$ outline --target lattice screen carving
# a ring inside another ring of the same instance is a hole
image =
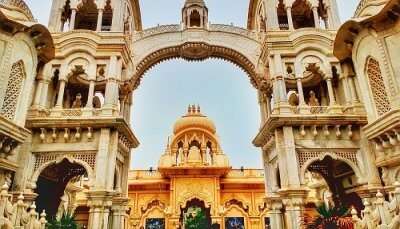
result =
[[[1,111],[4,117],[8,119],[13,120],[17,109],[18,99],[21,92],[22,85],[24,80],[25,76],[24,66],[22,61],[18,61],[12,65],[12,67],[7,86]]]
[[[95,169],[96,159],[96,152],[91,152],[71,153],[61,153],[53,152],[55,153],[47,152],[45,153],[37,153],[36,158],[34,166],[34,171],[36,171],[42,165],[46,163],[51,161],[55,161],[60,158],[68,156],[69,157],[86,162],[93,170]]]
[[[375,105],[378,115],[382,115],[391,110],[390,102],[388,97],[381,71],[378,61],[373,58],[369,58],[367,61],[367,72],[370,85],[375,104]]]
[[[338,156],[337,157],[346,159],[352,162],[356,165],[358,165],[357,156],[357,152],[355,151],[351,151],[333,152],[329,152],[309,151],[300,151],[298,152],[297,152],[299,164],[301,168],[309,161],[318,158],[322,155],[326,154],[327,153],[334,155]]]

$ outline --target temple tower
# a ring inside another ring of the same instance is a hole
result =
[[[322,175],[333,192],[333,202],[362,209],[361,197],[379,184],[379,177],[369,148],[362,133],[362,128],[367,122],[366,113],[359,99],[359,91],[354,87],[357,83],[347,69],[343,69],[338,60],[333,56],[332,45],[340,22],[335,0],[323,1],[304,0],[286,1],[253,0],[250,5],[248,29],[255,31],[264,39],[263,55],[259,58],[269,69],[265,74],[266,81],[270,83],[259,90],[259,100],[262,116],[261,130],[252,143],[262,148],[266,179],[266,197],[270,210],[272,228],[299,228],[299,220],[307,209],[308,183],[307,172],[316,173]]]
[[[202,0],[186,0],[183,8],[182,9],[182,25],[184,29],[191,29],[200,28],[207,29],[208,27],[208,9],[205,4],[206,3]]]
[[[18,180],[19,188],[32,193],[32,199],[36,199],[38,209],[45,209],[51,215],[56,215],[63,195],[69,196],[66,189],[70,183],[82,179],[84,187],[87,191],[86,213],[89,217],[84,224],[92,228],[126,228],[127,222],[126,207],[128,202],[127,195],[127,183],[131,149],[137,146],[138,142],[130,127],[130,113],[133,97],[128,85],[122,83],[133,75],[133,68],[130,42],[133,32],[141,29],[138,1],[118,0],[54,0],[49,25],[57,52],[55,58],[47,64],[37,76],[35,82],[35,92],[26,125],[32,132],[32,146],[26,148],[26,168],[23,173],[24,180]],[[73,214],[75,210],[72,205],[68,213]]]

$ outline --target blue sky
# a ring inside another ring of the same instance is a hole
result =
[[[168,136],[171,134],[174,122],[185,113],[189,104],[199,104],[204,114],[209,116],[215,123],[222,144],[222,148],[229,157],[232,165],[236,167],[243,166],[253,168],[262,168],[260,150],[252,146],[251,141],[255,136],[258,130],[260,121],[256,90],[250,84],[247,75],[235,65],[221,60],[210,59],[202,62],[189,62],[182,60],[174,60],[161,63],[146,73],[139,88],[134,95],[134,105],[132,113],[133,127],[134,131],[141,143],[140,147],[133,151],[132,162],[132,168],[148,168],[156,165],[160,156],[164,151]],[[175,24],[180,22],[180,11],[184,0],[140,0],[143,27],[147,28],[162,24]],[[209,10],[210,23],[231,24],[242,27],[246,26],[249,0],[205,0]],[[33,13],[40,23],[47,24],[51,2],[50,0],[26,0]],[[359,0],[337,0],[342,21],[350,19]]]

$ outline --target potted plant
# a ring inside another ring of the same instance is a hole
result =
[[[307,229],[354,229],[353,224],[351,216],[349,216],[349,209],[342,206],[338,207],[334,206],[333,207],[325,205],[321,205],[317,207],[316,206],[317,216],[306,215],[303,219],[302,225]]]
[[[73,216],[68,214],[64,214],[60,219],[54,218],[50,220],[49,221],[46,226],[47,229],[78,229],[78,225],[75,221],[74,217]]]

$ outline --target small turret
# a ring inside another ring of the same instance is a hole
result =
[[[186,29],[200,28],[204,29],[208,28],[208,9],[205,4],[203,0],[186,0],[184,6],[182,10],[182,20],[183,28]]]

